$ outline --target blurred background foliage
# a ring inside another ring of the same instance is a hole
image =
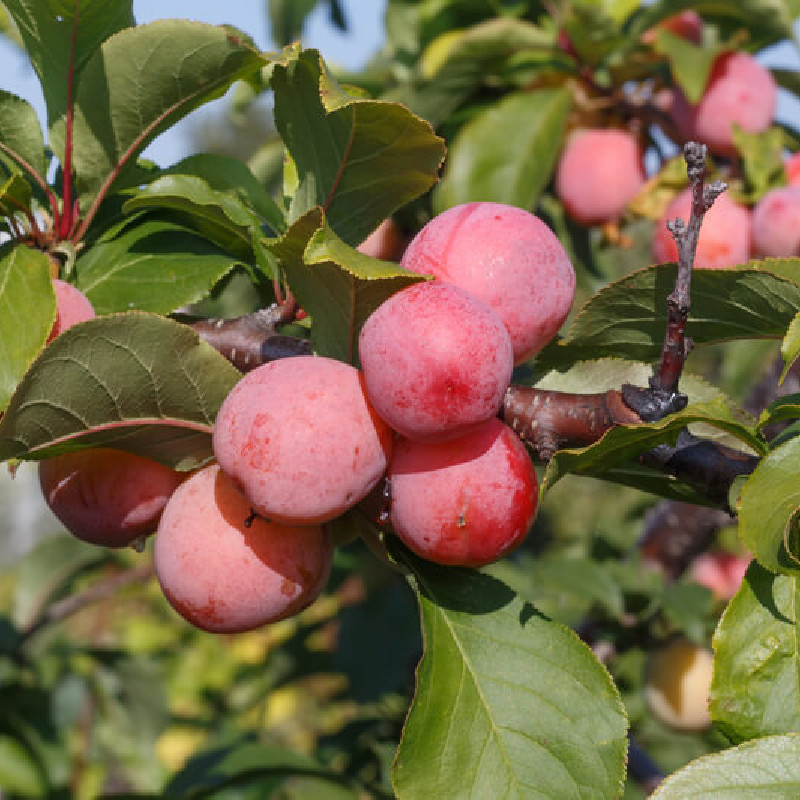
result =
[[[4,797],[91,798],[100,796],[319,799],[393,797],[389,771],[414,686],[414,669],[421,652],[418,610],[406,580],[357,541],[337,550],[334,573],[324,597],[297,617],[245,635],[213,636],[194,630],[172,612],[151,577],[148,552],[108,553],[78,542],[47,521],[53,532],[22,558],[5,557],[0,578],[0,787]],[[695,7],[708,25],[706,48],[759,49],[790,38],[799,3],[750,0],[739,3],[614,0],[576,0],[568,3],[525,0],[388,0],[385,45],[360,73],[337,72],[339,80],[372,97],[400,102],[431,122],[448,143],[450,155],[441,182],[432,192],[399,211],[394,222],[408,235],[443,208],[473,199],[519,204],[546,217],[574,258],[580,283],[576,307],[599,287],[650,263],[654,221],[685,180],[680,166],[662,169],[677,150],[657,126],[638,129],[646,142],[651,178],[647,190],[615,229],[585,228],[570,221],[552,191],[552,171],[569,130],[582,125],[638,124],[632,82],[643,81],[649,99],[670,82],[698,78],[672,72],[681,50],[667,39],[658,50],[641,43],[642,32],[677,10]],[[636,742],[665,774],[728,743],[716,731],[681,732],[668,728],[648,711],[643,692],[648,653],[678,635],[707,647],[725,602],[686,576],[675,581],[646,565],[639,542],[660,506],[658,499],[632,488],[569,476],[549,493],[525,546],[489,569],[549,617],[574,627],[591,625],[591,638],[621,690]],[[239,156],[276,195],[282,190],[284,159],[262,83],[256,80],[235,87],[226,113],[193,130],[195,150]],[[744,406],[779,353],[776,342],[746,342],[697,351],[689,365]],[[272,0],[264,6],[277,47],[302,36],[304,22],[315,6],[326,5],[332,24],[347,30],[346,12],[338,0]],[[200,307],[204,315],[236,316],[263,304],[245,274],[233,272]],[[759,142],[743,143],[743,171],[729,174],[734,190],[754,200],[786,177],[758,160]],[[711,548],[739,552],[733,527],[716,521]],[[778,123],[782,147],[795,148],[798,120]],[[645,797],[645,789],[629,779],[625,798]],[[17,37],[0,7],[0,32]],[[559,32],[568,31],[573,49],[559,46]],[[8,516],[2,545],[20,518]],[[11,490],[3,484],[3,507],[12,502]],[[787,90],[800,88],[784,75]]]

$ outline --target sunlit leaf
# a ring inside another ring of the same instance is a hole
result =
[[[16,168],[20,168],[20,161],[25,162],[43,179],[46,171],[43,132],[35,111],[27,101],[5,91],[0,91],[0,154],[10,157]]]
[[[437,213],[461,203],[476,201],[495,201],[534,210],[539,195],[549,181],[562,146],[566,123],[572,102],[572,95],[564,89],[541,89],[537,91],[510,94],[478,115],[462,128],[451,147],[444,179],[434,193],[434,205]],[[506,138],[501,148],[496,145],[503,131],[514,131],[514,135]]]
[[[797,576],[774,575],[754,561],[749,568],[741,587],[724,612],[714,637],[715,660],[710,705],[712,720],[734,742],[776,734],[800,732],[800,653],[797,646],[799,633],[800,591]]]
[[[343,241],[356,246],[387,216],[431,187],[436,180],[444,152],[443,142],[435,136],[430,125],[398,104],[348,98],[326,73],[318,51],[308,50],[274,69],[272,84],[275,94],[275,122],[296,167],[299,183],[291,203],[290,220],[295,221],[317,206],[324,208],[330,226]]]
[[[627,720],[617,692],[604,668],[573,632],[543,616],[500,581],[474,570],[441,567],[413,559],[414,583],[421,609],[425,648],[417,673],[416,691],[394,764],[393,781],[399,800],[423,797],[504,797],[513,798],[616,797],[623,789]]]
[[[50,261],[44,253],[21,246],[12,248],[7,246],[0,251],[0,412],[5,409],[14,390],[27,369],[45,343],[55,320],[56,302],[50,275]]]

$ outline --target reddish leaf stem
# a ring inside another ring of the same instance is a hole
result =
[[[4,153],[22,168],[33,180],[45,195],[50,205],[53,216],[53,222],[55,230],[59,229],[60,214],[58,201],[52,190],[43,178],[31,164],[2,142],[0,142],[0,152]]]

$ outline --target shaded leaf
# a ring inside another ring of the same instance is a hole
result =
[[[723,751],[697,759],[667,778],[650,797],[654,800],[673,800],[695,798],[714,798],[736,800],[740,798],[756,799],[789,798],[800,796],[800,736],[790,734],[757,739]]]
[[[533,210],[540,194],[550,179],[562,146],[567,119],[572,103],[571,93],[564,89],[542,89],[535,91],[510,94],[475,117],[462,128],[451,147],[444,178],[433,194],[436,214],[458,204],[474,201],[495,201]]]
[[[542,494],[548,490],[567,473],[573,473],[601,478],[605,470],[635,457],[659,444],[675,445],[679,434],[686,426],[698,423],[725,431],[735,437],[747,447],[758,453],[764,452],[766,445],[751,426],[743,422],[721,395],[709,402],[693,404],[685,409],[657,422],[631,426],[622,425],[611,429],[597,442],[585,448],[557,451],[548,463],[541,485]]]
[[[16,458],[37,460],[88,446],[108,446],[151,457],[175,468],[191,469],[212,458],[211,433],[214,419],[221,402],[241,375],[234,367],[186,326],[155,315],[135,312],[98,317],[70,328],[43,351],[24,378],[0,423],[0,460]]]
[[[204,153],[187,157],[168,169],[161,171],[165,175],[192,175],[202,179],[214,190],[233,194],[252,209],[259,217],[262,223],[270,227],[267,233],[276,234],[285,230],[286,225],[283,214],[267,190],[246,165],[236,158],[214,153]]]
[[[197,792],[206,792],[219,789],[231,784],[241,782],[244,778],[275,774],[297,774],[327,778],[337,784],[342,779],[331,773],[310,756],[278,748],[254,744],[242,743],[236,746],[217,749],[194,756],[181,771],[170,780],[165,789],[168,796],[188,797]]]
[[[294,224],[284,237],[270,246],[285,271],[291,289],[299,304],[313,317],[312,340],[315,352],[350,363],[356,363],[358,335],[367,317],[386,299],[400,289],[426,278],[406,270],[395,263],[382,261],[362,254],[339,239],[318,209],[308,213]]]
[[[78,84],[88,61],[106,39],[115,33],[134,24],[131,0],[116,0],[110,3],[101,0],[54,0],[4,0],[5,5],[13,18],[23,39],[26,50],[41,84],[47,108],[48,120],[50,125],[63,115],[67,106],[67,96],[70,74],[70,56],[72,45],[73,29],[77,30],[72,75],[73,87]]]
[[[674,287],[677,270],[673,263],[640,270],[604,288],[590,299],[576,317],[563,340],[552,343],[536,357],[542,367],[604,357],[620,357],[654,363],[660,356],[666,323],[666,298]],[[702,269],[692,272],[691,309],[686,332],[698,345],[744,338],[782,338],[787,327],[800,308],[800,287],[782,275],[788,272],[800,277],[800,259],[752,261],[740,268],[721,270]]]
[[[8,217],[18,215],[25,210],[30,210],[32,196],[30,184],[19,173],[13,173],[0,187],[0,216],[4,216]]]
[[[280,46],[285,46],[300,38],[305,20],[318,4],[319,0],[268,0],[268,7],[271,37]]]
[[[733,127],[733,141],[742,158],[746,190],[743,200],[750,204],[757,202],[771,189],[779,187],[785,183],[785,172],[783,156],[784,136],[781,128],[774,126],[760,133],[748,133],[736,123]]]
[[[13,156],[12,160],[18,167],[20,161],[26,162],[41,178],[45,177],[46,169],[43,132],[35,111],[27,101],[0,89],[0,153]]]
[[[398,798],[441,797],[499,797],[516,798],[615,797],[621,793],[624,780],[627,724],[620,698],[607,672],[572,631],[541,616],[531,604],[522,601],[502,582],[478,571],[443,567],[404,557],[412,568],[422,616],[426,649],[417,671],[416,691],[393,768],[393,782]]]
[[[116,236],[105,237],[86,251],[76,262],[77,285],[88,297],[98,314],[137,309],[167,315],[184,305],[202,299],[219,280],[240,261],[184,225],[165,219],[144,218],[125,228]]]
[[[739,497],[739,535],[745,545],[762,565],[771,571],[792,574],[800,574],[800,543],[797,538],[797,525],[794,517],[800,506],[800,483],[797,478],[798,466],[800,462],[800,438],[794,438],[774,449],[764,458],[746,482]]]
[[[26,628],[34,624],[50,602],[64,594],[70,582],[78,573],[89,565],[104,560],[107,552],[84,542],[71,535],[61,535],[46,539],[36,546],[17,566],[13,612],[13,619],[20,628]]]
[[[714,636],[715,659],[710,701],[711,716],[717,726],[734,742],[776,734],[800,732],[800,654],[797,649],[800,596],[797,577],[773,574],[754,561],[749,568],[739,591],[726,608]]]
[[[294,162],[299,182],[291,204],[290,220],[295,221],[317,206],[324,208],[330,226],[343,241],[356,246],[396,209],[423,193],[434,184],[444,153],[444,146],[429,124],[398,104],[348,98],[326,74],[318,52],[310,49],[300,53],[285,65],[276,65],[271,83],[275,94],[275,123]]]
[[[86,66],[76,95],[74,131],[75,150],[73,159],[83,210],[116,168],[121,168],[113,179],[124,182],[124,174],[135,167],[136,157],[158,134],[201,105],[222,95],[235,80],[261,67],[265,61],[245,35],[232,29],[184,20],[161,20],[121,32],[106,41]],[[63,118],[51,131],[51,143],[58,155],[63,154]]]
[[[5,409],[18,383],[46,341],[55,320],[56,302],[50,275],[50,261],[44,253],[23,246],[7,247],[0,250],[0,413]]]

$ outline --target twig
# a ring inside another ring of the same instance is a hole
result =
[[[704,180],[707,146],[689,141],[684,147],[684,156],[687,166],[687,172],[692,190],[692,203],[688,226],[681,218],[668,222],[668,227],[676,242],[679,254],[676,287],[667,299],[668,307],[667,327],[660,362],[650,382],[651,388],[657,392],[673,395],[678,392],[679,381],[685,361],[694,344],[686,335],[686,325],[690,309],[690,297],[691,275],[703,218],[715,200],[727,187],[722,181],[716,181],[705,187]]]
[[[242,372],[247,372],[265,363],[281,358],[299,355],[307,355],[311,353],[310,343],[306,340],[277,333],[277,326],[290,321],[294,315],[294,302],[281,304],[275,304],[266,309],[230,320],[210,319],[189,324],[200,336],[229,360]]]
[[[20,646],[42,629],[47,626],[58,623],[80,611],[88,606],[106,599],[127,585],[144,582],[154,574],[154,565],[149,561],[144,564],[101,580],[82,592],[68,597],[47,607],[38,618],[21,633],[19,640]]]
[[[500,416],[534,452],[543,461],[549,460],[557,449],[586,446],[599,440],[606,431],[620,424],[637,424],[643,422],[642,418],[629,408],[624,401],[621,393],[613,390],[598,394],[575,394],[541,390],[529,387],[512,385],[506,392]]]

